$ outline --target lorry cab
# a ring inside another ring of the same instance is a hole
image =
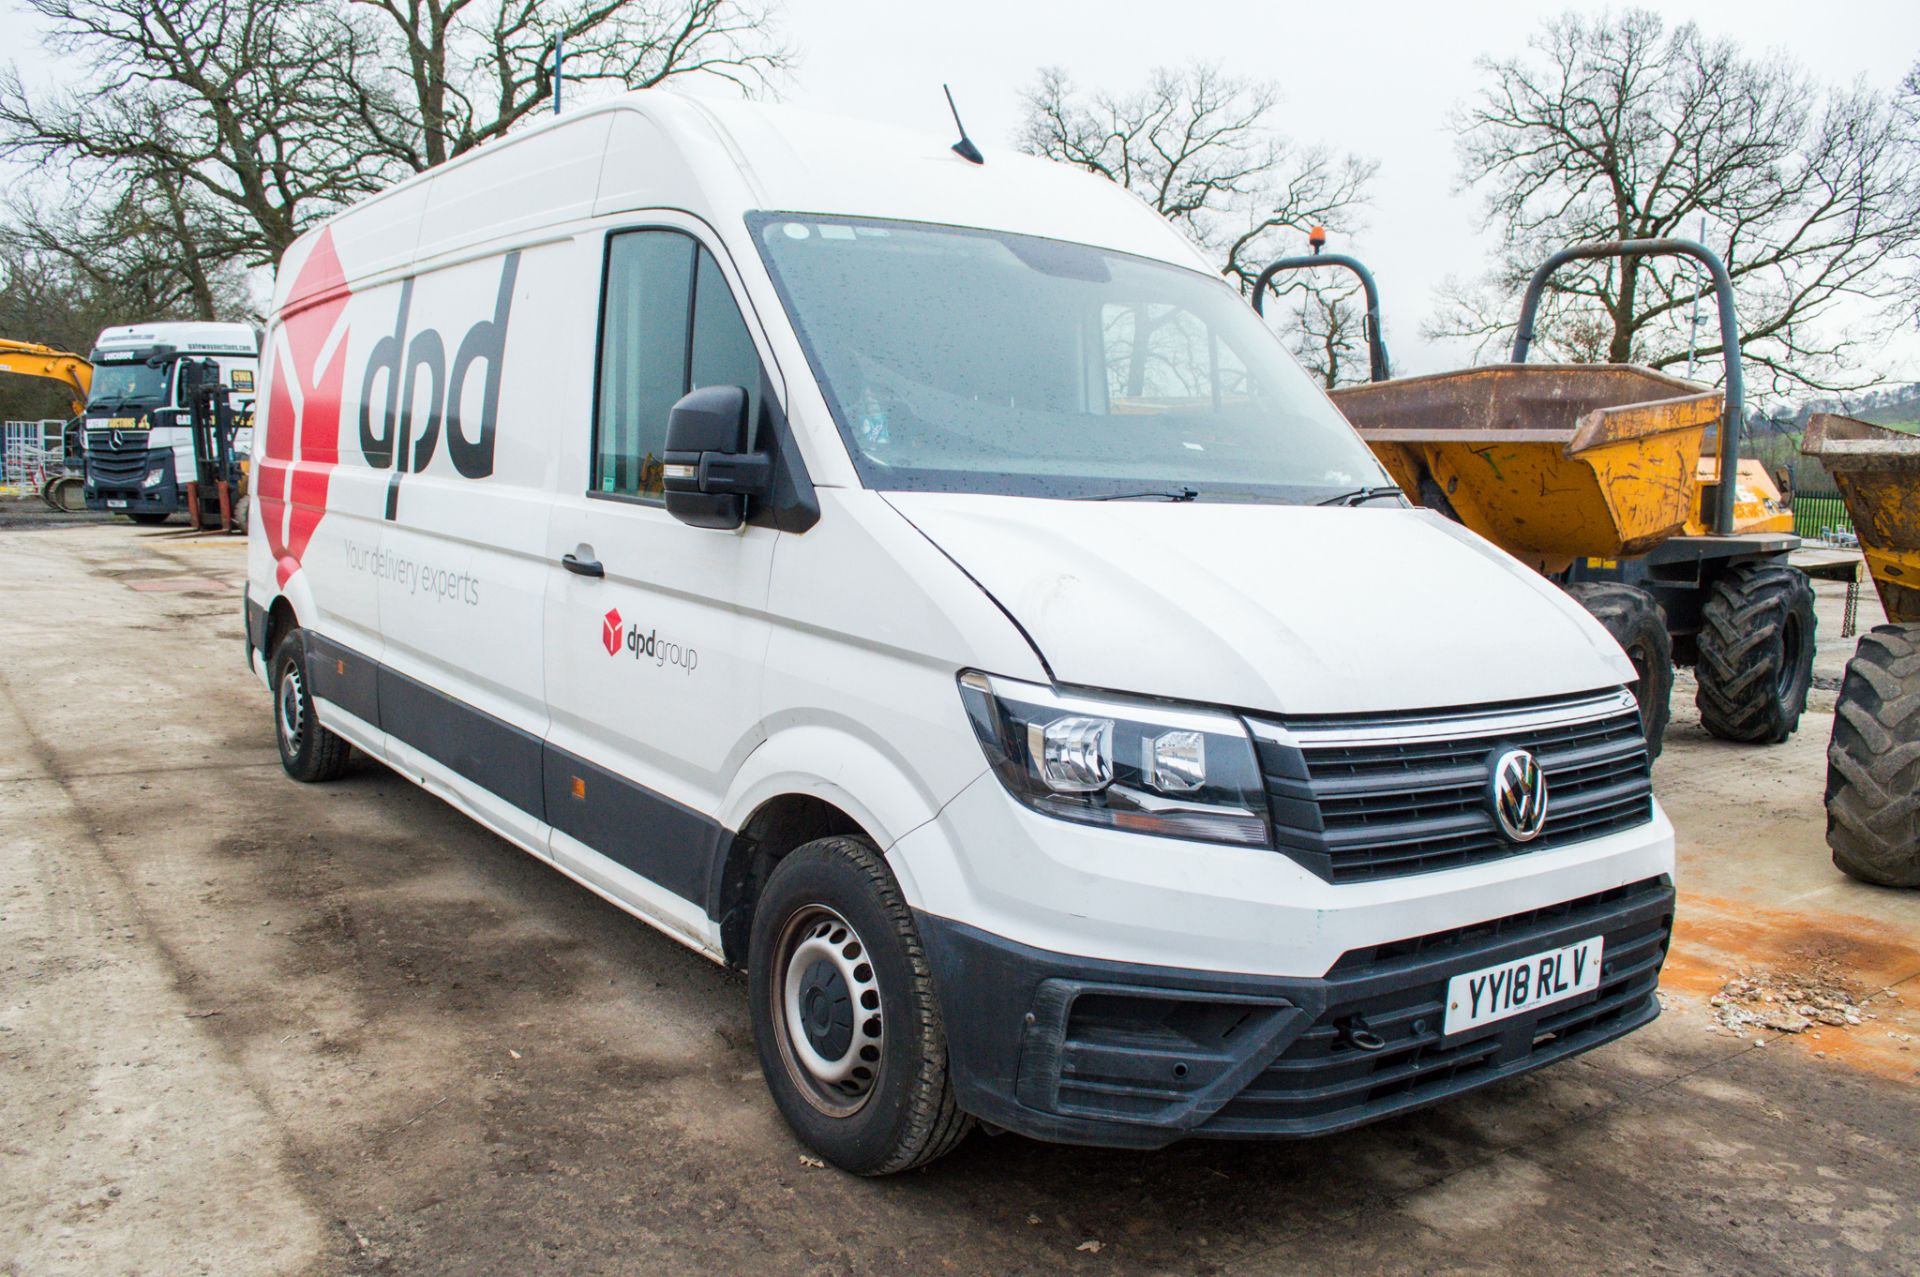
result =
[[[94,374],[84,413],[85,497],[87,508],[127,514],[137,522],[157,523],[187,508],[184,490],[197,474],[182,378],[182,361],[213,360],[238,412],[250,414],[256,393],[258,338],[251,326],[236,323],[171,322],[111,327],[101,333],[90,356]],[[243,454],[251,448],[251,429],[240,430],[235,447]]]
[[[803,1142],[848,1171],[887,1174],[939,1157],[977,1121],[1047,1139],[1148,1148],[1189,1137],[1324,1136],[1565,1058],[1650,1022],[1672,917],[1673,832],[1655,799],[1624,653],[1588,615],[1523,565],[1460,526],[1408,505],[1355,432],[1213,267],[1155,212],[1106,180],[1014,153],[971,158],[941,138],[773,108],[644,91],[527,128],[344,211],[296,242],[280,264],[262,359],[263,428],[249,535],[247,661],[268,689],[284,768],[306,783],[338,778],[356,752],[399,772],[596,893],[715,961],[740,969],[772,1098]]]

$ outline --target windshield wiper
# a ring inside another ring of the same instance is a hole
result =
[[[1139,491],[1108,494],[1098,494],[1073,498],[1077,500],[1094,501],[1143,500],[1163,500],[1173,502],[1190,502],[1196,500],[1199,494],[1198,490],[1187,487],[1181,487],[1176,489]]]
[[[1316,502],[1317,506],[1357,506],[1373,500],[1390,496],[1399,497],[1404,495],[1397,486],[1384,486],[1358,489]]]

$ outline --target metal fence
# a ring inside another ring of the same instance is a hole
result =
[[[1816,538],[1842,544],[1858,543],[1841,495],[1837,492],[1800,491],[1795,493],[1792,505],[1795,534],[1805,538]]]
[[[60,469],[63,461],[62,431],[65,423],[57,419],[7,422],[0,431],[0,495],[22,498],[36,497],[45,480]]]

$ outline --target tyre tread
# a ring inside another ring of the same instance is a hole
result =
[[[1883,625],[1863,636],[1843,680],[1830,747],[1827,789],[1828,843],[1835,866],[1850,876],[1882,886],[1920,887],[1920,625]]]
[[[1644,705],[1652,701],[1646,731],[1649,761],[1659,758],[1671,716],[1671,695],[1674,678],[1672,643],[1664,610],[1651,593],[1635,586],[1613,581],[1577,582],[1566,587],[1567,593],[1596,619],[1625,650],[1640,641],[1648,645],[1651,667],[1647,687],[1635,687],[1635,697]]]
[[[855,1173],[875,1177],[897,1174],[927,1164],[951,1152],[972,1131],[974,1120],[959,1107],[948,1066],[947,1042],[929,962],[909,908],[882,856],[870,841],[859,836],[831,835],[797,847],[781,865],[797,857],[829,857],[839,859],[861,877],[901,943],[909,970],[910,987],[906,993],[920,1013],[916,1018],[922,1031],[913,1053],[917,1062],[902,1133],[892,1149],[876,1164],[856,1169]]]
[[[1816,625],[1812,584],[1801,570],[1774,561],[1736,565],[1711,588],[1697,639],[1697,704],[1705,730],[1722,739],[1744,743],[1781,744],[1796,730],[1810,689]],[[1778,694],[1784,656],[1783,632],[1788,615],[1799,614],[1803,627],[1799,669],[1785,695]]]

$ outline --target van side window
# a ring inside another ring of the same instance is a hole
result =
[[[610,237],[603,300],[592,489],[603,493],[658,500],[662,493],[661,468],[669,411],[689,389],[714,384],[742,385],[749,391],[751,421],[758,409],[760,365],[746,325],[710,252],[690,237],[674,230],[626,232]]]
[[[1104,305],[1101,316],[1107,374],[1107,411],[1120,414],[1147,414],[1213,412],[1249,401],[1255,390],[1241,361],[1198,316],[1187,310],[1160,304],[1146,303]]]

